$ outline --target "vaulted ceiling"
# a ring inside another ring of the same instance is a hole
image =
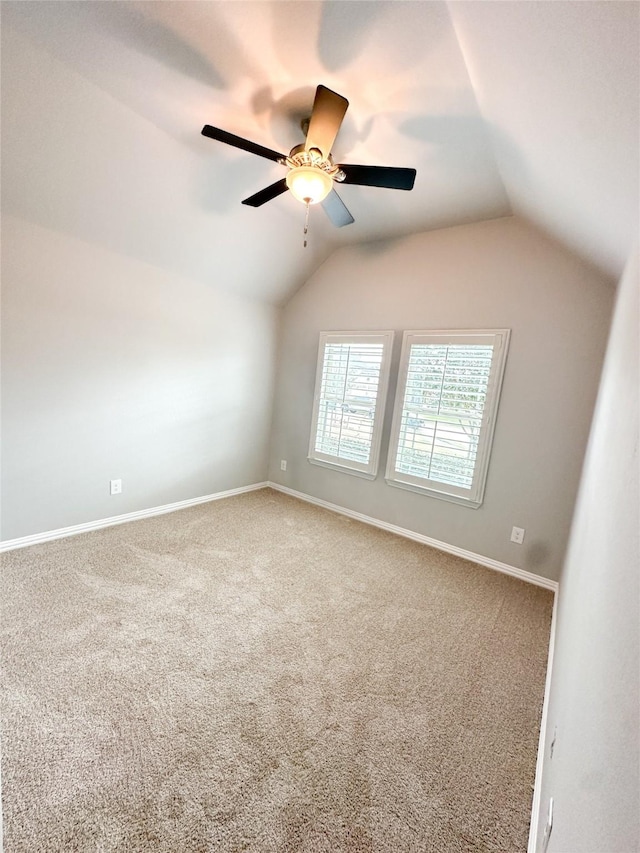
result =
[[[638,2],[400,2],[312,2],[6,2],[2,2],[3,211],[149,263],[274,302],[286,299],[337,246],[520,213],[612,277],[620,274],[638,227]],[[340,162],[415,167],[418,174],[413,192],[350,186],[339,189],[356,222],[337,230],[318,207],[312,210],[309,247],[302,248],[303,207],[288,192],[258,209],[240,205],[241,200],[283,176],[284,167],[200,136],[206,122],[282,152],[303,140],[299,121],[308,116],[318,82],[346,95],[351,104],[333,151]]]

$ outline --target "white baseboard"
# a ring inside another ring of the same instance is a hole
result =
[[[432,538],[427,536],[380,520],[294,490],[273,482],[267,482],[268,487],[299,499],[379,528],[476,563],[504,574],[510,575],[524,581],[556,592],[558,588],[558,582],[523,570],[484,556]]]
[[[547,725],[551,683],[555,646],[556,622],[558,595],[556,591],[554,600],[550,630],[548,659],[538,747],[530,829],[528,842],[527,853],[536,853],[537,845],[541,803],[543,774],[547,733]]]
[[[8,551],[100,529],[172,512],[201,504],[268,487],[267,481],[217,493],[177,502],[107,518],[9,540],[0,541],[0,552]]]
[[[368,524],[479,564],[497,571],[556,592],[558,588],[557,582],[484,556],[357,512],[294,490],[273,482],[262,482],[221,492],[151,508],[8,540],[0,541],[0,553],[125,523],[164,514],[197,505],[268,487],[302,500]]]

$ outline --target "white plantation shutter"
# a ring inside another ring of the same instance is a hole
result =
[[[509,336],[508,330],[486,330],[482,331],[405,332],[386,479],[393,484],[428,492],[439,497],[479,506],[482,501],[492,434]]]
[[[309,457],[311,462],[348,469],[369,477],[376,476],[383,411],[385,400],[392,332],[373,333],[321,333]]]
[[[494,347],[485,345],[427,344],[413,344],[410,349],[405,395],[396,458],[397,471],[448,484],[471,488]]]

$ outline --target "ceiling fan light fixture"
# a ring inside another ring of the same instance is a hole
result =
[[[311,116],[300,124],[307,139],[293,147],[287,155],[207,124],[202,128],[202,135],[275,162],[289,169],[287,176],[243,200],[242,204],[257,208],[290,190],[295,199],[306,205],[306,235],[310,205],[324,202],[323,207],[331,222],[338,227],[353,223],[353,218],[333,187],[333,182],[402,190],[413,190],[416,169],[335,163],[331,152],[349,104],[348,99],[320,84],[316,90]]]
[[[323,169],[313,165],[301,165],[290,169],[285,178],[287,186],[296,199],[306,204],[316,204],[324,200],[331,191],[333,183],[332,176]]]

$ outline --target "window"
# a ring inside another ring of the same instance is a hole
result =
[[[309,455],[310,462],[344,470],[372,479],[376,477],[393,332],[342,332],[338,333],[321,333]]]
[[[482,503],[495,419],[510,333],[504,330],[405,332],[391,435],[386,480],[392,485],[427,493],[433,496],[475,507]]]

